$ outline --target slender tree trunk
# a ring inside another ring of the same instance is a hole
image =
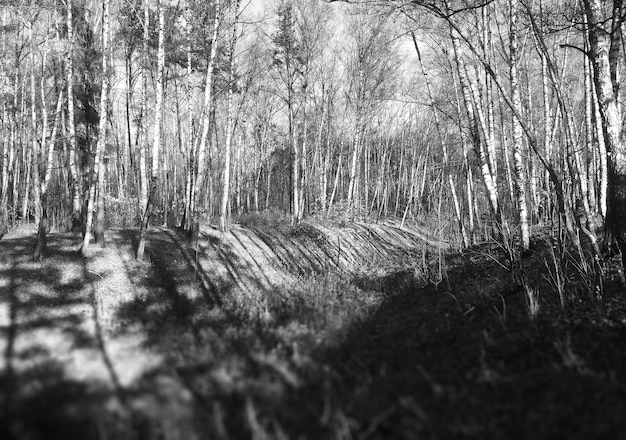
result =
[[[49,183],[52,175],[54,154],[54,148],[56,140],[59,121],[62,111],[63,97],[63,90],[61,90],[57,102],[52,132],[51,131],[50,141],[45,152],[44,171],[43,181],[40,182],[40,198],[41,214],[38,227],[37,241],[33,255],[33,259],[37,261],[41,259],[46,246],[46,235],[48,227],[47,200]],[[44,133],[43,140],[45,142],[46,136]]]
[[[593,125],[593,110],[591,90],[591,75],[589,71],[589,65],[587,57],[584,57],[583,62],[584,94],[584,108],[585,140],[586,150],[591,159],[589,160],[590,166],[587,182],[590,194],[590,202],[593,207],[595,212],[599,212],[597,198],[595,194],[596,185],[591,177],[596,174],[595,169],[597,148],[594,141],[595,140]]]
[[[174,220],[174,225],[175,227],[179,226],[179,195],[178,172],[178,160],[176,160],[176,149],[172,146],[172,175],[171,179],[172,195],[172,217]],[[188,159],[185,155],[185,149],[183,140],[182,119],[180,109],[180,102],[179,85],[178,81],[175,81],[175,85],[176,129],[177,133],[176,137],[178,142],[178,152],[183,158]]]
[[[608,179],[608,159],[602,120],[595,80],[589,81],[589,89],[588,93],[590,102],[593,134],[597,143],[597,152],[598,158],[597,162],[598,188],[599,193],[598,198],[599,212],[605,220],[607,215]],[[587,67],[590,80],[595,78],[593,67],[593,60],[589,57],[585,57],[585,64]],[[585,36],[585,50],[589,54],[589,33],[587,32]],[[587,26],[587,16],[583,17],[585,26]]]
[[[305,207],[307,204],[307,175],[308,171],[307,164],[307,148],[308,126],[307,110],[306,107],[307,103],[306,90],[303,102],[303,128],[301,149],[300,154],[300,158],[298,166],[300,167],[300,179],[298,185],[300,186],[299,190],[300,196],[297,222],[301,221],[304,216]]]
[[[523,136],[521,125],[517,119],[513,117],[512,124],[512,135],[516,176],[516,188],[522,247],[527,250],[530,245],[530,231],[529,227],[526,188],[527,180],[525,173],[525,169],[522,152]],[[522,108],[518,80],[518,74],[517,65],[520,59],[518,46],[517,27],[517,22],[519,13],[516,0],[510,0],[509,4],[510,12],[510,74],[512,102],[518,112],[522,114]]]
[[[605,220],[608,213],[608,163],[607,144],[606,144],[599,104],[597,98],[596,86],[594,80],[591,83],[591,91],[593,107],[593,110],[598,147],[599,165],[599,188],[600,192],[599,197],[600,212]]]
[[[226,133],[224,157],[223,186],[220,210],[220,231],[227,231],[227,223],[229,216],[230,188],[231,161],[232,149],[233,113],[232,109],[233,91],[231,87],[229,87],[227,101],[227,116]],[[237,205],[240,203],[237,200]]]
[[[360,146],[361,129],[359,121],[358,122],[358,115],[354,134],[352,150],[352,155],[350,163],[349,176],[348,194],[347,195],[348,199],[348,203],[352,206],[354,206],[356,201],[357,195],[357,175],[358,161],[360,154],[359,150]]]
[[[370,162],[372,159],[371,152],[372,154],[372,141],[371,136],[367,136],[363,141],[364,156],[363,167],[363,178],[361,179],[363,182],[362,201],[366,211],[369,204],[369,193],[370,171]],[[361,209],[361,205],[359,205],[359,212]]]
[[[201,194],[206,166],[206,159],[208,147],[212,112],[211,111],[211,102],[213,98],[212,92],[213,86],[213,73],[215,60],[217,52],[218,31],[221,11],[221,4],[220,0],[215,0],[215,15],[213,23],[213,30],[211,40],[211,47],[208,59],[207,70],[205,82],[204,99],[202,110],[201,131],[198,143],[197,154],[197,170],[194,183],[192,187],[191,203],[192,205],[192,233],[196,234],[198,232],[201,209]],[[193,240],[195,243],[195,236]]]
[[[183,220],[181,227],[187,230],[191,230],[193,211],[193,188],[195,172],[195,152],[194,147],[193,124],[192,83],[192,60],[191,37],[192,33],[191,18],[191,12],[188,8],[187,12],[186,41],[186,54],[187,58],[186,73],[186,88],[187,110],[187,170],[185,178],[185,198]]]
[[[14,148],[13,143],[9,141],[10,133],[12,133],[12,122],[10,121],[7,109],[7,102],[3,99],[2,106],[2,129],[3,133],[2,146],[2,161],[0,191],[0,240],[8,231],[8,201],[9,165],[9,161]],[[7,8],[4,8],[2,14],[2,52],[6,53],[6,38]],[[0,72],[8,78],[9,77],[4,61]]]
[[[162,225],[167,227],[168,225],[169,210],[170,206],[169,201],[170,194],[169,189],[170,182],[169,175],[169,159],[170,155],[168,151],[168,143],[163,139],[161,139],[160,144],[162,144],[161,149],[161,154],[162,166],[159,167],[160,171],[160,179],[162,183],[161,188],[161,200],[163,212],[163,218]],[[165,111],[161,110],[161,120],[159,125],[163,128],[160,131],[160,137],[165,134],[168,126],[167,115]],[[165,90],[167,85],[163,84],[161,89]],[[164,77],[168,77],[166,73],[163,73]],[[161,100],[164,101],[164,95]],[[161,103],[161,107],[163,107],[163,103]],[[163,71],[165,68],[163,65]]]
[[[541,58],[541,62],[543,102],[544,134],[543,138],[544,150],[547,160],[551,160],[552,153],[551,138],[551,118],[548,77],[546,56],[542,53]],[[550,177],[548,173],[545,173],[545,179],[546,197],[544,209],[546,212],[550,212],[551,205],[553,204],[552,198],[549,191],[550,185]]]
[[[142,86],[141,109],[141,130],[139,146],[139,178],[140,184],[139,207],[141,213],[145,213],[148,203],[147,159],[146,156],[147,152],[148,134],[148,92],[149,70],[149,53],[148,46],[150,35],[150,19],[148,3],[144,1],[143,45],[142,58]]]
[[[266,191],[265,198],[265,210],[269,209],[270,205],[271,184],[272,174],[272,166],[271,157],[268,157],[267,162],[266,168],[267,170]]]
[[[397,217],[399,209],[400,197],[402,181],[403,165],[405,157],[404,144],[402,141],[400,144],[400,156],[397,169],[396,186],[395,200],[394,209],[394,214],[393,212],[394,217]]]
[[[331,210],[335,197],[339,187],[341,173],[342,167],[342,162],[344,146],[344,138],[342,135],[340,143],[340,148],[338,162],[334,180],[333,187],[328,203],[327,210],[327,214]]]
[[[414,177],[417,170],[417,163],[413,163],[412,166],[411,176],[409,188],[408,193],[408,197],[406,201],[405,209],[403,214],[400,226],[401,229],[403,227],[407,216],[414,198],[415,184],[415,179]]]
[[[495,83],[498,87],[504,100],[521,128],[526,135],[528,144],[549,175],[550,179],[554,186],[554,191],[557,197],[559,212],[564,217],[566,229],[571,238],[576,244],[580,243],[578,234],[573,225],[572,211],[564,190],[563,183],[561,178],[548,158],[538,149],[538,142],[529,122],[522,114],[514,103],[510,96],[506,94],[490,66],[484,64],[485,67],[493,78]],[[529,18],[538,44],[538,48],[545,57],[545,62],[547,69],[543,70],[548,72],[551,81],[566,125],[566,130],[569,130],[569,121],[567,115],[567,108],[559,91],[559,85],[562,80],[557,80],[554,65],[548,55],[548,51],[544,42],[542,32],[538,32],[538,27],[532,13],[526,14]],[[570,132],[567,132],[566,143],[571,139]],[[556,123],[552,126],[556,129]],[[529,5],[525,5],[527,9]]]
[[[478,110],[480,102],[472,89],[467,73],[465,63],[460,53],[458,37],[454,34],[455,31],[451,29],[450,34],[454,51],[463,100],[464,102],[469,123],[472,145],[480,160],[481,170],[484,184],[487,191],[491,209],[495,216],[499,221],[500,211],[496,183],[491,174],[486,150],[482,144],[480,137],[480,130]]]
[[[617,243],[622,255],[622,264],[626,267],[626,144],[622,136],[622,120],[619,107],[620,99],[616,67],[621,56],[619,50],[614,50],[615,42],[611,40],[611,35],[619,25],[623,15],[621,0],[614,2],[613,16],[611,34],[603,28],[604,22],[602,18],[603,4],[600,0],[584,0],[585,12],[586,16],[594,78],[608,157],[608,206],[606,222],[607,228]]]
[[[328,196],[329,176],[331,164],[331,147],[330,130],[329,128],[326,140],[326,151],[323,155],[322,162],[323,160],[321,175],[321,183],[320,192],[321,208],[322,212],[326,212],[328,203]]]
[[[289,80],[288,91],[288,100],[287,104],[288,108],[288,125],[291,150],[291,190],[292,194],[291,209],[291,221],[292,225],[297,224],[300,217],[299,211],[300,203],[299,178],[300,156],[300,151],[297,144],[295,121],[295,117],[292,80]],[[290,64],[289,66],[290,57],[286,56],[287,61],[286,66],[288,76],[292,76]]]
[[[31,123],[31,147],[28,152],[27,157],[26,182],[23,209],[23,218],[29,223],[28,209],[31,177],[32,172],[36,177],[39,171],[37,161],[38,157],[37,128],[36,101],[35,66],[35,42],[33,36],[33,24],[30,20],[28,23],[28,33],[31,44],[31,48],[30,59],[31,63],[30,78],[30,89],[31,105],[30,109]],[[36,205],[40,202],[37,199],[39,189],[36,180],[33,185],[34,201]]]
[[[484,134],[486,140],[487,154],[489,168],[493,181],[497,182],[498,171],[497,164],[495,125],[495,117],[493,93],[493,81],[489,75],[485,72],[485,97],[487,114],[486,117],[486,130]],[[482,9],[483,29],[483,37],[485,48],[485,57],[487,62],[491,62],[493,49],[492,44],[492,37],[490,15],[491,9],[489,5],[485,5]]]
[[[125,58],[126,83],[125,100],[125,114],[126,136],[127,152],[129,160],[129,168],[127,169],[125,181],[127,185],[133,185],[137,182],[133,179],[136,176],[135,167],[135,163],[133,153],[133,145],[132,141],[133,115],[131,109],[133,98],[133,84],[132,77],[133,73],[132,64],[132,53],[128,53]],[[128,176],[133,176],[132,181]]]
[[[225,158],[223,180],[223,188],[220,209],[220,231],[226,231],[229,214],[228,209],[229,204],[230,188],[231,155],[232,145],[232,139],[234,127],[233,112],[233,100],[235,75],[234,68],[235,47],[237,40],[237,22],[239,18],[239,10],[240,0],[236,0],[234,10],[232,28],[232,32],[229,50],[228,84],[227,99],[227,117],[225,147]],[[238,162],[237,166],[241,165]]]
[[[164,88],[164,75],[165,55],[164,42],[165,12],[162,0],[158,0],[157,5],[159,18],[158,31],[157,72],[155,120],[152,149],[152,160],[150,190],[146,207],[142,219],[136,256],[138,260],[143,258],[146,242],[146,233],[149,223],[150,218],[153,212],[157,193],[159,170],[159,154],[161,143],[162,115]]]
[[[38,187],[37,183],[33,177],[36,177],[38,172],[38,157],[37,128],[36,103],[35,65],[35,42],[33,38],[33,33],[32,29],[33,25],[32,21],[29,21],[28,28],[29,37],[31,42],[31,51],[30,58],[31,62],[30,79],[31,107],[30,111],[31,121],[31,147],[28,151],[26,161],[25,191],[23,209],[23,216],[28,224],[30,221],[30,213],[29,209],[31,180],[33,181],[32,186],[33,197],[35,205],[38,203]],[[35,215],[37,216],[36,208]],[[37,217],[35,219],[37,221]]]
[[[47,136],[48,124],[48,113],[45,88],[45,77],[44,73],[47,62],[47,42],[43,45],[42,58],[42,66],[40,80],[40,89],[42,124],[40,132],[41,136],[34,154],[33,193],[35,212],[35,224],[40,225],[43,214],[43,206],[41,200],[41,191],[42,177],[41,175],[42,167],[45,167],[44,160],[44,155],[45,141]]]
[[[462,240],[462,244],[464,248],[470,246],[470,240],[466,230],[460,207],[460,203],[458,198],[454,179],[450,165],[447,143],[444,138],[443,131],[437,111],[428,75],[423,65],[420,50],[414,33],[411,34],[426,87],[429,103],[432,110],[436,128],[442,149],[444,163],[453,201],[457,221]]]
[[[506,181],[507,185],[509,199],[513,205],[517,206],[517,201],[515,196],[516,192],[512,168],[511,165],[511,144],[506,127],[507,127],[507,121],[505,115],[504,108],[501,95],[498,98],[500,109],[500,140],[502,147],[501,157],[504,164]]]
[[[260,156],[255,154],[254,159],[254,167],[255,173],[254,177],[253,194],[253,206],[254,212],[259,213],[259,188],[261,176],[262,167],[261,163],[262,163]]]
[[[465,75],[467,79],[468,90],[471,95],[471,104],[474,108],[476,123],[483,133],[484,141],[482,142],[478,138],[478,155],[480,160],[482,172],[491,206],[497,221],[503,226],[504,224],[504,218],[500,206],[499,193],[496,178],[492,172],[491,157],[491,152],[494,151],[493,140],[488,134],[489,128],[481,104],[482,100],[477,86],[470,75],[466,71]]]
[[[319,207],[321,212],[325,212],[325,207],[326,201],[325,196],[322,192],[324,185],[325,172],[324,169],[324,159],[325,157],[323,149],[323,135],[326,118],[325,116],[327,107],[324,103],[326,90],[325,89],[325,85],[323,82],[321,93],[321,116],[314,147],[314,163],[317,170],[317,181],[319,192]]]
[[[255,209],[259,213],[261,204],[260,197],[260,190],[264,159],[263,161],[264,150],[265,152],[269,133],[269,124],[263,124],[262,130],[259,141],[259,146],[258,159],[259,167],[257,175],[257,184],[258,188],[257,190],[259,199]],[[268,160],[265,161],[266,174],[269,176],[271,171],[271,163],[268,155]],[[269,209],[268,208],[267,198],[265,201],[265,209]],[[269,177],[268,179],[267,188],[269,193]]]
[[[321,152],[323,164],[322,165],[322,170],[320,174],[320,193],[321,211],[326,213],[327,206],[329,177],[331,158],[331,119],[330,96],[328,99],[326,133],[325,152]],[[320,151],[322,138],[320,133]]]
[[[109,85],[109,78],[107,72],[108,67],[109,29],[109,0],[103,0],[102,6],[103,8],[102,21],[103,25],[102,34],[103,43],[102,48],[102,80],[99,111],[99,126],[98,137],[90,181],[89,196],[87,206],[87,215],[83,240],[81,248],[82,255],[86,257],[91,238],[91,231],[94,219],[94,210],[96,202],[96,190],[99,183],[102,183],[98,176],[99,172],[105,168],[101,165],[106,144],[107,112],[107,101]],[[103,187],[97,189],[104,191]]]
[[[424,208],[423,207],[424,194],[426,189],[426,179],[428,174],[428,166],[430,154],[430,144],[428,144],[424,156],[422,170],[422,174],[421,182],[419,190],[418,198],[420,205],[420,209]],[[403,137],[403,143],[404,141],[404,135]]]
[[[29,214],[31,178],[31,174],[33,166],[33,148],[27,148],[26,156],[24,159],[25,164],[24,165],[25,168],[24,173],[24,191],[22,195],[22,208],[21,217],[26,223],[30,222]],[[32,132],[31,136],[34,137],[35,136],[35,132]]]
[[[4,136],[2,148],[2,165],[0,191],[0,240],[8,231],[8,198],[9,164],[10,152],[8,134],[10,130],[10,123],[8,117],[6,102],[3,102],[3,108],[2,112],[3,118],[3,126]],[[3,22],[5,22],[4,18],[3,14]],[[11,143],[11,150],[13,147]]]
[[[25,165],[24,159],[25,151],[29,148],[24,148],[23,135],[23,128],[25,124],[24,120],[26,113],[25,96],[26,78],[20,80],[18,73],[19,71],[19,63],[16,62],[15,70],[16,70],[14,81],[15,90],[20,90],[19,94],[21,97],[18,104],[18,93],[14,94],[14,108],[19,110],[19,120],[15,114],[16,119],[13,125],[12,140],[12,144],[20,144],[22,163],[21,163],[16,151],[16,156],[13,162],[13,182],[12,187],[13,217],[17,219],[18,213],[19,191],[22,175],[22,170]]]
[[[237,214],[241,214],[243,208],[242,199],[242,194],[243,190],[244,180],[242,176],[243,172],[243,166],[241,158],[241,136],[239,135],[236,143],[235,144],[235,188],[235,205]],[[229,213],[232,207],[230,199],[227,206],[227,210]]]
[[[66,60],[67,80],[67,94],[68,114],[67,123],[69,138],[69,165],[71,178],[72,196],[71,229],[75,234],[81,230],[81,202],[82,196],[81,191],[78,155],[78,147],[76,137],[74,102],[74,55],[73,51],[75,42],[73,26],[73,17],[71,0],[66,0],[67,16],[66,20],[68,36],[67,36],[69,47]]]

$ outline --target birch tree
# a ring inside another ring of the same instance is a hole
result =
[[[74,46],[75,42],[73,20],[73,5],[71,0],[65,0],[68,49],[66,56],[67,110],[68,111],[67,124],[69,140],[69,165],[71,178],[72,194],[72,199],[71,226],[72,232],[78,232],[81,228],[81,188],[80,181],[76,135],[74,93]]]
[[[444,164],[446,170],[447,178],[451,193],[457,221],[462,239],[463,247],[468,247],[470,243],[470,239],[465,226],[461,211],[461,206],[457,193],[453,175],[450,166],[450,162],[447,141],[444,137],[442,124],[436,109],[435,103],[429,77],[423,63],[421,54],[417,40],[414,32],[410,32],[412,38],[426,87],[429,106],[431,107],[440,144],[442,149]]]
[[[359,206],[359,176],[362,151],[363,136],[373,117],[384,101],[392,96],[395,91],[399,61],[397,57],[397,45],[391,36],[389,17],[370,17],[364,14],[353,18],[349,25],[350,42],[348,49],[346,65],[350,83],[347,95],[349,104],[353,113],[352,148],[349,169],[349,181],[347,199],[350,205]]]
[[[207,68],[204,84],[204,98],[201,109],[200,132],[199,136],[195,142],[195,175],[192,179],[192,183],[190,194],[190,199],[185,202],[191,205],[189,210],[192,214],[187,226],[196,235],[200,218],[200,214],[203,207],[201,204],[201,192],[204,182],[206,166],[206,160],[209,142],[209,134],[211,127],[211,108],[213,97],[214,68],[216,60],[218,41],[218,32],[221,20],[221,0],[215,0],[214,7],[214,15],[210,40],[210,48],[207,57]]]
[[[101,58],[102,72],[101,89],[99,111],[99,126],[98,137],[91,174],[84,235],[81,247],[81,252],[83,256],[87,255],[92,233],[91,230],[93,225],[96,200],[96,190],[104,192],[104,168],[103,157],[106,144],[106,134],[108,121],[107,116],[107,105],[109,85],[108,71],[109,47],[109,20],[110,0],[102,0],[102,53]],[[100,242],[103,246],[103,237]]]
[[[516,177],[516,185],[518,212],[521,234],[522,247],[527,250],[530,245],[530,235],[526,191],[527,183],[523,158],[522,148],[523,144],[523,133],[519,120],[512,118],[512,134],[514,158]],[[522,107],[518,79],[518,64],[520,60],[518,42],[518,22],[519,8],[516,0],[509,0],[510,18],[510,32],[509,37],[510,59],[510,74],[511,96],[512,103],[519,114],[522,114]]]
[[[8,93],[2,101],[2,128],[3,132],[2,149],[2,153],[0,159],[2,163],[2,167],[0,173],[0,240],[8,231],[8,203],[9,175],[11,158],[14,154],[14,146],[13,142],[9,142],[9,133],[13,133],[13,123],[9,120],[8,103]],[[7,20],[7,9],[2,12],[2,22],[1,49],[4,54],[7,50],[6,32]],[[0,72],[5,78],[9,78],[8,71],[8,60],[4,59],[0,65]]]
[[[291,220],[292,224],[297,223],[301,217],[299,209],[301,196],[300,187],[300,151],[297,144],[296,121],[296,110],[298,89],[302,84],[302,70],[303,60],[301,52],[301,43],[296,32],[296,17],[293,4],[290,0],[282,2],[278,10],[278,18],[277,31],[273,38],[275,48],[273,65],[278,73],[283,90],[283,99],[286,107],[288,138],[290,157],[291,178],[290,176]]]
[[[623,266],[626,267],[626,143],[623,136],[622,123],[622,116],[620,108],[621,97],[619,83],[619,67],[624,59],[621,49],[622,39],[621,28],[624,15],[624,7],[621,0],[614,1],[609,17],[604,15],[605,8],[604,3],[599,0],[583,0],[589,43],[589,54],[591,59],[597,100],[599,105],[603,135],[606,146],[608,161],[608,186],[606,226],[621,253]]]
[[[150,15],[147,0],[143,0],[143,9],[144,13],[143,24],[143,31],[142,70],[141,109],[141,134],[139,144],[139,174],[140,192],[139,203],[141,212],[145,213],[148,203],[147,159],[146,159],[148,139],[148,120],[147,122],[148,104],[149,60],[150,20]]]
[[[226,125],[225,156],[222,197],[220,208],[220,229],[225,232],[227,228],[228,208],[229,204],[230,188],[231,154],[234,125],[233,116],[233,97],[235,86],[235,74],[234,69],[235,49],[237,41],[237,32],[239,16],[240,0],[235,0],[232,12],[232,25],[228,56],[229,56],[227,93],[227,121]]]
[[[62,106],[64,98],[63,89],[58,96],[54,118],[53,127],[49,137],[50,139],[45,151],[40,158],[40,164],[43,169],[43,178],[39,178],[40,190],[40,215],[36,245],[33,255],[33,259],[37,261],[42,258],[46,245],[46,235],[49,227],[48,220],[47,206],[48,202],[48,193],[54,162],[54,149],[57,138],[57,132],[61,116]],[[42,142],[45,146],[47,128],[44,124]],[[39,174],[39,166],[37,171]]]
[[[162,0],[157,0],[158,20],[158,41],[157,60],[156,95],[155,118],[153,138],[151,156],[152,160],[150,186],[147,203],[142,218],[136,257],[141,260],[144,254],[146,242],[145,236],[149,224],[150,218],[153,213],[158,186],[159,168],[159,152],[161,144],[162,119],[163,107],[164,83],[165,53],[165,10]]]
[[[462,96],[468,123],[471,141],[473,148],[479,159],[482,179],[485,187],[492,212],[497,219],[501,217],[500,204],[496,182],[490,168],[485,146],[483,145],[480,134],[480,126],[478,111],[479,104],[475,100],[476,95],[472,90],[471,84],[469,80],[465,61],[461,53],[460,42],[457,32],[452,28],[450,28],[450,37],[452,44]]]

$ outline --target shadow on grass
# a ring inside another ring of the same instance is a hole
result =
[[[76,326],[68,316],[55,318],[64,304],[93,307],[84,285],[75,280],[61,280],[61,270],[31,266],[21,259],[22,241],[12,243],[14,265],[0,276],[10,278],[9,292],[0,299],[8,317],[5,352],[8,367],[2,371],[3,405],[0,438],[118,438],[122,439],[357,438],[445,438],[619,438],[625,432],[621,414],[626,413],[626,349],[622,348],[626,330],[626,302],[619,294],[607,295],[602,304],[584,297],[561,312],[548,299],[536,320],[529,319],[521,290],[498,265],[486,258],[466,259],[450,270],[451,293],[421,286],[405,272],[388,277],[355,280],[362,287],[384,291],[385,297],[374,312],[354,321],[335,338],[306,326],[305,319],[247,320],[216,305],[194,278],[193,268],[166,234],[150,233],[148,247],[152,265],[126,265],[125,269],[132,282],[148,286],[148,294],[119,305],[114,317],[126,325],[116,330],[118,337],[137,330],[145,337],[144,348],[159,354],[163,361],[125,388],[112,389],[94,383],[67,378],[65,366],[48,358],[46,346],[37,344],[29,351],[19,351],[16,343],[29,328],[20,320],[26,310],[49,316],[49,321],[38,321],[43,328]],[[106,358],[106,340],[100,333],[80,335],[71,332],[73,346],[94,346]],[[21,280],[27,278],[57,286],[52,297],[20,290]],[[117,247],[130,246],[130,234],[111,242]],[[61,261],[84,268],[59,249]],[[19,357],[32,361],[28,366],[18,365]],[[352,307],[337,298],[336,306]]]
[[[125,334],[115,338],[100,311],[100,302],[96,297],[104,293],[95,285],[113,275],[111,270],[93,272],[88,269],[91,259],[84,259],[76,253],[77,237],[66,234],[50,234],[46,259],[41,262],[29,261],[34,238],[26,237],[4,240],[0,245],[0,279],[9,288],[0,290],[0,346],[4,350],[0,362],[0,439],[38,439],[193,439],[195,434],[189,431],[193,425],[185,395],[168,379],[148,371],[132,383],[122,384],[119,375],[121,369],[119,354],[116,359],[112,356],[113,339],[118,346],[124,340]],[[117,246],[130,244],[113,236],[112,245],[105,252],[114,252]],[[162,286],[162,280],[154,285]]]
[[[626,334],[626,301],[618,291],[607,295],[601,304],[590,298],[580,298],[563,311],[546,304],[542,313],[532,321],[528,316],[523,296],[515,284],[503,281],[499,287],[501,294],[493,296],[485,295],[483,290],[462,293],[438,292],[433,288],[415,289],[388,296],[372,317],[353,326],[340,346],[317,349],[313,356],[322,373],[288,397],[285,408],[313,408],[308,418],[303,418],[304,411],[285,411],[279,419],[291,438],[345,438],[348,432],[351,438],[466,438],[487,439],[622,438],[626,429],[623,416],[626,412],[626,349],[622,342]],[[471,267],[465,267],[463,278],[472,278]],[[501,307],[504,302],[507,308],[505,318]]]
[[[111,396],[110,392],[93,384],[87,384],[67,376],[65,363],[58,361],[56,350],[98,350],[98,342],[83,324],[88,323],[93,301],[90,295],[85,294],[82,259],[74,252],[70,237],[51,234],[47,253],[55,258],[41,262],[29,261],[35,237],[4,239],[0,245],[0,279],[9,284],[0,296],[1,322],[1,343],[4,348],[0,371],[0,381],[2,392],[0,420],[0,437],[8,439],[37,438],[55,439],[60,438],[97,438],[99,424],[110,425],[109,412],[102,410]]]

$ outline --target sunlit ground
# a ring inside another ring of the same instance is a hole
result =
[[[501,247],[486,244],[462,254],[444,254],[399,229],[356,225],[344,229],[307,225],[292,229],[236,227],[230,234],[204,229],[197,255],[174,231],[151,230],[146,261],[136,261],[133,256],[134,231],[110,231],[105,249],[94,245],[88,258],[78,257],[76,236],[51,233],[45,259],[39,262],[30,261],[34,235],[6,236],[0,243],[0,330],[1,438],[151,439],[302,438],[619,438],[626,405],[625,367],[626,305],[617,282],[607,276],[602,299],[588,293],[572,271],[566,306],[545,276],[547,249],[540,242],[516,271],[525,271],[526,278],[507,270]],[[522,279],[540,294],[538,310],[532,311]]]

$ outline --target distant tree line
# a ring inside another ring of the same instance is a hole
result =
[[[620,81],[624,68],[623,6],[621,1],[507,0],[326,1],[282,0],[262,17],[247,10],[248,3],[237,0],[89,0],[1,1],[0,126],[1,157],[0,230],[25,222],[38,224],[37,259],[45,248],[45,232],[52,227],[83,232],[82,251],[86,253],[92,238],[102,243],[107,225],[140,227],[139,254],[143,251],[145,228],[154,223],[195,229],[198,223],[213,221],[226,231],[234,215],[271,210],[288,214],[294,224],[309,215],[342,215],[348,218],[391,218],[457,226],[448,231],[464,247],[491,233],[529,248],[533,225],[560,225],[573,243],[590,242],[594,253],[601,254],[598,228],[603,226],[626,259],[626,161]]]

